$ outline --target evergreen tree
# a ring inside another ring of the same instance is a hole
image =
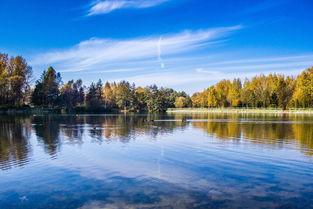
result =
[[[51,67],[49,67],[47,71],[44,71],[41,77],[36,83],[36,85],[32,95],[32,100],[33,104],[40,106],[54,107],[60,105],[59,96],[60,93],[59,88],[62,84],[61,77],[60,73],[56,73],[56,71]]]

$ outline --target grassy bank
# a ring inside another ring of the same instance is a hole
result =
[[[166,111],[169,113],[260,113],[277,114],[281,113],[296,114],[313,114],[313,108],[291,108],[287,110],[285,110],[278,108],[170,108]]]

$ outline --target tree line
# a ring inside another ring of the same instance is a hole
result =
[[[190,97],[184,92],[177,92],[172,89],[166,88],[159,88],[155,85],[149,86],[144,88],[136,86],[126,81],[122,81],[118,83],[114,82],[110,83],[109,82],[103,83],[101,79],[95,83],[91,83],[89,87],[84,87],[80,79],[76,81],[71,80],[64,84],[62,84],[61,75],[55,71],[51,66],[47,71],[44,71],[40,79],[36,81],[36,85],[31,94],[31,103],[38,107],[47,107],[51,108],[58,107],[63,107],[69,110],[79,110],[86,107],[90,110],[105,110],[109,111],[114,110],[119,110],[135,112],[141,111],[154,112],[163,112],[167,110],[167,108],[174,107],[178,104],[182,103],[182,106],[187,106],[187,102],[191,103]]]
[[[140,111],[155,112],[165,112],[167,108],[202,107],[275,107],[285,109],[289,107],[313,107],[313,68],[309,68],[296,77],[273,74],[267,76],[261,75],[241,81],[241,79],[227,80],[223,80],[201,92],[195,93],[191,97],[184,92],[178,92],[170,88],[160,88],[155,85],[144,87],[138,87],[126,81],[108,83],[101,80],[91,83],[89,87],[84,86],[82,80],[71,80],[64,84],[62,81],[61,74],[56,72],[52,66],[48,68],[35,83],[34,87],[31,88],[32,69],[23,57],[19,56],[9,58],[7,54],[0,54],[0,106],[15,106],[30,105],[35,107],[50,108],[64,108],[68,110],[81,110],[88,109],[112,111],[113,110],[119,110],[136,112]]]
[[[305,108],[313,108],[313,67],[311,67],[302,72],[301,74],[296,77],[280,75],[281,74],[270,74],[266,76],[262,74],[249,79],[242,80],[238,78],[233,80],[234,81],[224,79],[216,84],[211,86],[203,91],[192,95],[192,101],[193,107],[207,107],[212,108],[217,107],[221,108],[228,107],[241,107],[264,108],[278,108],[287,109],[288,107]]]

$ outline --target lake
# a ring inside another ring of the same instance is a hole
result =
[[[209,114],[117,115],[45,115],[23,116],[0,115],[0,208],[7,209],[14,208],[53,208],[57,209],[66,208],[239,208],[313,208],[313,116],[297,115],[227,114]]]

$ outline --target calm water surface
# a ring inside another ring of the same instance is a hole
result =
[[[313,116],[269,115],[180,114],[151,116],[143,115],[94,115],[0,116],[0,208],[83,208],[253,208],[313,208]],[[146,118],[154,119],[154,122],[143,122]]]

